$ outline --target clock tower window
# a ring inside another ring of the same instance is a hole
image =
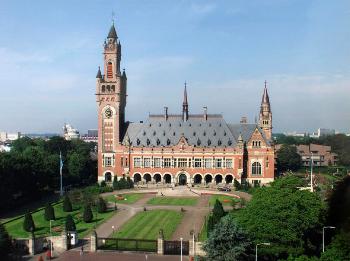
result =
[[[108,62],[107,67],[107,78],[113,78],[113,67],[112,62]]]

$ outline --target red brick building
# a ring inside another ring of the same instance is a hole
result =
[[[104,45],[104,58],[103,75],[99,67],[97,75],[96,92],[96,100],[98,107],[98,180],[110,182],[114,178],[129,177],[135,181],[170,183],[174,184],[233,183],[234,179],[240,181],[245,179],[251,182],[258,181],[262,183],[271,182],[274,178],[274,149],[271,141],[272,123],[272,115],[268,92],[265,84],[260,110],[259,121],[254,124],[247,123],[244,119],[238,124],[228,124],[220,114],[208,114],[205,107],[203,114],[189,114],[189,107],[186,86],[185,87],[181,114],[175,115],[169,114],[166,106],[163,114],[151,115],[145,122],[133,123],[125,120],[125,112],[127,92],[127,79],[125,71],[121,72],[120,68],[121,56],[121,46],[114,25],[112,25]]]

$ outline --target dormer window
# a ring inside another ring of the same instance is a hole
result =
[[[218,146],[221,146],[222,145],[222,141],[220,140],[218,140]]]
[[[156,131],[154,131],[153,134],[154,137],[156,135]]]
[[[208,146],[212,145],[211,144],[211,140],[209,138],[207,144],[208,142]]]
[[[197,146],[200,146],[201,144],[201,140],[199,139],[197,139]]]
[[[196,136],[196,132],[193,132],[193,136]]]
[[[232,141],[230,139],[228,142],[228,146],[231,146],[232,145]]]
[[[140,145],[140,139],[138,137],[136,144],[137,142],[137,145]]]
[[[167,135],[166,134],[165,130],[164,132],[163,130],[163,136]]]
[[[158,138],[156,142],[159,147],[160,144],[160,140]]]
[[[150,141],[151,140],[147,139],[146,144],[149,145],[150,145]]]
[[[112,62],[108,62],[107,67],[107,78],[113,78],[113,67]]]
[[[170,145],[171,141],[170,143],[170,139],[167,139],[167,145]]]
[[[216,136],[216,131],[214,131],[213,135]]]
[[[203,135],[204,136],[206,136],[206,132],[204,130]]]
[[[143,133],[143,136],[147,135],[146,134],[145,130]]]

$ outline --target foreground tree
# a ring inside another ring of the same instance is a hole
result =
[[[277,164],[278,170],[283,172],[288,170],[295,171],[299,169],[300,169],[302,163],[301,158],[301,157],[297,152],[297,150],[295,146],[289,145],[282,145],[281,149],[277,151]]]
[[[217,199],[216,199],[213,210],[213,215],[212,213],[213,219],[214,224],[217,224],[220,220],[221,218],[225,216],[226,212],[224,210],[222,203]]]
[[[101,197],[100,196],[97,202],[97,209],[98,213],[102,213],[106,212],[107,208],[107,206],[105,200]]]
[[[337,261],[350,260],[350,233],[347,233],[343,231],[342,232],[335,236],[330,245],[329,245],[324,253],[322,253],[320,260],[325,261]]]
[[[28,232],[35,231],[35,226],[32,216],[30,212],[29,212],[25,214],[24,219],[23,225],[23,229]]]
[[[89,223],[93,220],[93,215],[90,204],[85,204],[83,212],[83,218],[84,222]]]
[[[76,226],[72,216],[69,213],[66,217],[66,220],[65,225],[66,231],[74,231],[76,230]]]
[[[0,257],[4,258],[6,261],[6,258],[10,252],[11,250],[11,241],[9,235],[4,226],[1,222],[0,225]]]
[[[51,220],[55,220],[55,214],[54,209],[50,203],[48,203],[45,207],[44,215],[46,220],[48,221]]]
[[[251,242],[248,238],[247,233],[242,230],[234,219],[228,215],[222,218],[218,224],[217,224],[207,240],[204,245],[204,250],[206,251],[208,260],[222,261],[231,260],[233,261],[238,260],[248,260],[251,252]]]
[[[69,197],[66,195],[64,198],[63,204],[63,208],[64,212],[71,212],[72,210],[72,205]]]
[[[315,242],[315,238],[319,239],[323,236],[317,233],[322,230],[322,226],[325,215],[325,204],[317,194],[306,191],[298,190],[295,184],[299,184],[295,177],[290,176],[279,179],[272,183],[270,187],[263,187],[255,192],[252,199],[244,209],[240,210],[237,214],[237,219],[242,226],[254,237],[256,243],[263,242],[270,242],[272,245],[261,250],[269,259],[274,259],[271,257],[286,258],[290,255],[297,256],[314,251],[316,252],[316,247],[319,247],[320,241]]]

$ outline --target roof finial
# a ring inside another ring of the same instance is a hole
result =
[[[111,15],[112,25],[114,25],[115,15],[114,11],[113,10]]]
[[[265,88],[267,88],[267,81],[265,79],[264,85],[265,83]]]

